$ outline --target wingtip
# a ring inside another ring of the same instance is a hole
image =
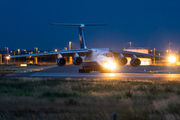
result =
[[[53,25],[53,23],[50,23],[50,25]]]

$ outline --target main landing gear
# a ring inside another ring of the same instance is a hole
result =
[[[79,73],[90,73],[91,70],[89,69],[79,69]]]
[[[79,69],[79,73],[90,73],[90,71],[100,71],[100,73],[111,73],[111,70],[104,69],[100,70],[96,70],[86,69]]]

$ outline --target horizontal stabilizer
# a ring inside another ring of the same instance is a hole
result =
[[[67,26],[78,26],[79,32],[80,47],[82,49],[87,49],[87,47],[85,43],[84,31],[84,27],[87,26],[105,26],[108,24],[101,24],[97,23],[93,24],[86,24],[74,23],[76,24],[70,23],[50,23],[50,25],[54,25]]]
[[[91,26],[106,26],[108,24],[98,24],[100,23],[94,24],[78,24],[74,23],[76,24],[70,23],[50,23],[50,25],[55,25],[68,26],[76,26],[80,27]]]

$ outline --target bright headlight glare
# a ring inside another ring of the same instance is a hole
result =
[[[169,56],[169,62],[173,63],[176,62],[176,57],[172,56]]]
[[[110,69],[115,69],[116,68],[116,64],[113,62],[107,62],[109,63],[105,63],[104,66],[105,68]]]
[[[108,68],[109,66],[106,62],[104,65],[105,68]]]

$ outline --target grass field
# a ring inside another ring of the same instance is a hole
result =
[[[30,78],[10,79],[0,78],[0,119],[13,119],[32,119],[36,120],[40,119],[47,120],[45,119],[60,120],[112,120],[112,114],[114,111],[117,112],[117,118],[120,120],[169,120],[176,120],[180,119],[180,82],[170,81],[153,81],[121,80],[80,80],[72,79],[74,80],[56,79]]]

